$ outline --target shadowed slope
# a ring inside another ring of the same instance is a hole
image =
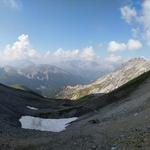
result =
[[[93,149],[100,150],[102,149],[107,150],[113,149],[115,148],[120,150],[125,149],[136,149],[140,150],[145,148],[150,149],[150,144],[149,140],[150,134],[149,129],[150,121],[149,117],[150,113],[150,91],[149,93],[150,85],[150,71],[149,71],[134,79],[119,88],[115,90],[110,93],[102,95],[93,95],[87,96],[75,102],[62,100],[54,100],[46,99],[40,96],[33,93],[9,88],[3,85],[0,85],[0,106],[1,110],[0,117],[0,125],[1,129],[0,134],[0,148],[4,150],[9,149],[15,149],[34,150],[41,149],[48,150],[50,149],[55,150],[59,150],[63,149],[68,150],[78,150],[80,149],[85,150],[89,150]],[[68,127],[66,131],[58,133],[44,132],[37,131],[31,130],[27,130],[21,129],[18,119],[23,115],[39,116],[39,112],[42,117],[49,117],[47,118],[55,117],[59,118],[61,117],[80,116],[78,120],[73,123],[72,126]],[[34,107],[39,108],[38,112],[26,108],[27,105]]]

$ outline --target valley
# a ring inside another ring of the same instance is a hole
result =
[[[118,88],[108,93],[88,95],[76,101],[72,101],[59,99],[49,99],[32,92],[8,87],[1,84],[0,87],[0,126],[1,127],[0,148],[5,150],[6,149],[42,149],[47,150],[51,149],[58,150],[62,149],[69,150],[85,149],[89,150],[94,149],[98,150],[103,149],[140,149],[144,147],[150,148],[149,137],[149,125],[150,121],[149,118],[150,108],[149,110],[150,102],[149,104],[150,95],[149,91],[150,85],[150,71],[147,71],[131,80]],[[78,117],[78,119],[72,122],[64,131],[56,133],[57,132],[44,132],[36,130],[22,129],[19,119],[23,116],[30,116],[44,118],[56,118],[54,119],[65,118]]]
[[[150,0],[0,0],[0,150],[150,150]]]

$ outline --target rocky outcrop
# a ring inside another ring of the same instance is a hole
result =
[[[116,89],[129,81],[146,72],[150,70],[150,61],[148,61],[142,58],[134,58],[129,61],[121,66],[119,69],[107,75],[100,78],[94,82],[90,84],[86,85],[69,86],[68,86],[62,91],[57,95],[57,97],[62,98],[74,100],[78,99],[87,95],[94,94],[100,94],[107,93],[115,89]]]

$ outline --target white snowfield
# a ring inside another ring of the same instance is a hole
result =
[[[27,129],[33,129],[43,131],[59,132],[60,132],[66,129],[66,128],[69,124],[69,123],[78,119],[77,117],[70,118],[56,119],[45,119],[36,117],[28,116],[22,116],[19,121],[21,122],[22,128]]]
[[[33,110],[37,110],[39,109],[34,107],[28,106],[26,107],[29,109]]]

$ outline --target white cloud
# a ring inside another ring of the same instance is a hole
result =
[[[30,62],[42,64],[42,63],[53,64],[57,63],[58,64],[59,62],[71,60],[71,61],[75,61],[79,60],[83,62],[90,61],[102,62],[104,59],[107,64],[108,59],[103,58],[95,54],[94,50],[92,46],[86,47],[82,49],[66,50],[60,48],[53,52],[47,51],[43,53],[41,52],[39,52],[35,49],[34,49],[30,43],[28,35],[23,34],[19,36],[17,41],[12,44],[7,45],[4,49],[0,51],[0,65],[9,65],[14,63],[12,62],[16,62],[14,64],[17,62]],[[111,59],[109,59],[109,63],[110,63],[112,59],[113,64],[115,58],[111,56]]]
[[[81,58],[88,60],[90,60],[94,58],[95,54],[92,46],[91,46],[89,47],[88,47],[84,49],[83,50],[80,55]]]
[[[95,53],[92,46],[88,47],[87,47],[81,50],[77,49],[71,50],[65,50],[61,48],[60,48],[53,53],[46,53],[48,54],[44,56],[46,57],[50,57],[62,59],[80,59],[89,60],[93,59],[93,58],[95,55]]]
[[[115,52],[127,50],[136,50],[141,49],[143,45],[142,44],[139,40],[131,39],[129,39],[127,43],[122,43],[114,41],[109,42],[107,50],[110,52]]]
[[[6,46],[6,48],[2,51],[0,53],[1,60],[0,61],[2,64],[7,63],[9,63],[13,61],[22,60],[28,59],[29,60],[35,59],[39,57],[38,54],[38,53],[35,49],[34,50],[30,44],[28,37],[28,35],[26,35],[22,34],[22,35],[18,37],[18,41],[14,42],[11,46],[10,44]]]
[[[142,8],[143,10],[141,18],[142,18],[142,22],[144,26],[145,37],[149,45],[150,45],[150,1],[149,0],[145,0],[143,3]]]
[[[130,30],[132,31],[132,36],[135,38],[140,38],[141,36],[141,31],[139,27],[134,27]]]
[[[65,49],[60,48],[53,53],[55,54],[51,54],[55,56],[55,57],[66,58],[71,58],[78,57],[80,55],[80,51],[77,49],[70,51],[69,50],[67,51],[63,50]]]
[[[127,23],[131,23],[133,19],[137,16],[137,12],[136,12],[135,8],[132,8],[128,6],[125,6],[121,8],[120,9],[122,16],[122,17]]]
[[[8,7],[15,9],[21,8],[20,7],[20,1],[18,0],[2,0],[1,3]]]
[[[132,39],[130,39],[127,44],[128,51],[129,50],[137,50],[143,47],[142,43],[140,41]]]
[[[122,51],[126,49],[126,44],[124,43],[119,43],[115,41],[111,41],[110,43],[109,41],[108,47],[109,48],[107,48],[109,52],[111,52]]]
[[[24,67],[34,63],[35,64],[48,64],[55,65],[70,72],[74,73],[78,75],[85,75],[87,79],[91,80],[95,79],[105,72],[108,72],[114,70],[124,59],[120,56],[113,55],[102,57],[101,57],[95,53],[93,48],[92,46],[86,47],[82,49],[66,50],[60,48],[53,52],[48,51],[44,52],[39,52],[35,49],[34,49],[30,43],[28,35],[22,34],[23,35],[19,36],[17,41],[12,44],[7,45],[5,49],[0,51],[0,66],[10,65],[20,67]]]
[[[122,56],[112,54],[105,58],[106,61],[117,63],[115,62],[123,62],[124,60]]]
[[[136,10],[134,7],[127,6],[123,6],[125,7],[120,8],[122,17],[127,23],[131,23],[131,22],[133,23],[129,25],[132,25],[132,30],[133,36],[137,38],[138,37],[140,39],[145,40],[145,41],[150,47],[150,12],[149,14],[150,10],[150,0],[144,0],[142,1],[141,2],[141,11],[140,9]]]
[[[92,46],[84,48],[80,50],[80,49],[69,50],[65,50],[61,48],[58,49],[52,53],[49,51],[44,52],[46,53],[40,53],[32,47],[29,41],[28,35],[22,34],[23,35],[19,36],[17,41],[12,44],[7,45],[5,49],[1,51],[0,52],[0,57],[2,58],[0,61],[1,64],[8,64],[14,61],[24,60],[28,60],[32,61],[36,63],[50,63],[55,61],[68,60],[79,59],[86,60],[90,60],[94,59],[95,55],[95,53]]]

